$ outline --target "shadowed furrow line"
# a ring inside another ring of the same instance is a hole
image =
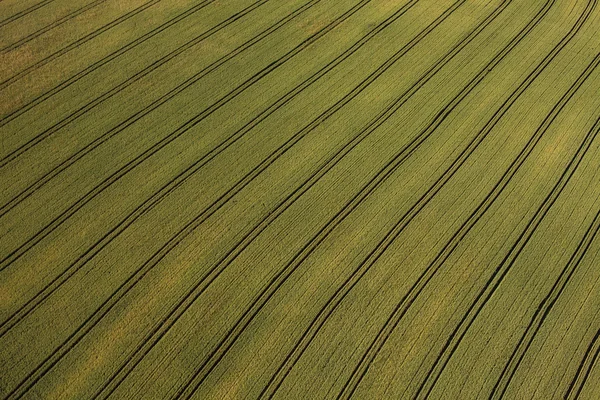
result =
[[[59,164],[25,189],[0,208],[0,218],[6,214],[22,201],[30,196],[54,177],[87,154],[134,123],[183,91],[236,55],[265,37],[270,33],[285,24],[282,23],[267,33],[259,35],[260,39],[255,38],[234,50],[227,55],[214,62],[145,107],[100,136]],[[4,158],[0,163],[1,167],[18,157],[23,153],[91,110],[169,61],[223,29],[256,9],[270,0],[259,0],[206,31],[196,37],[145,68],[112,89],[106,92],[53,126],[49,128]],[[313,0],[301,8],[301,13],[321,0]],[[204,5],[209,4],[205,0]]]
[[[261,294],[254,300],[250,309],[246,311],[213,352],[209,358],[200,368],[194,382],[189,385],[192,390],[185,389],[189,395],[201,384],[203,380],[233,344],[245,328],[277,290],[294,271],[346,216],[366,198],[394,169],[386,167],[379,177],[375,178],[360,192],[325,226],[303,248],[271,281],[268,286],[264,288]],[[392,114],[399,108],[399,104],[394,104],[385,111],[354,140],[360,140],[379,126]],[[422,81],[416,84],[409,90],[408,95],[422,85]],[[405,150],[408,154],[411,150],[410,145]],[[407,98],[401,98],[397,100],[401,103]],[[414,145],[418,140],[413,141]],[[445,58],[444,62],[449,61]]]
[[[351,290],[411,221],[429,202],[452,176],[487,135],[482,132],[471,143],[436,182],[403,216],[337,290],[314,318],[309,326],[300,338],[263,391],[263,397],[272,397],[328,318]],[[417,147],[435,131],[458,105],[513,48],[525,37],[527,33],[537,25],[549,10],[554,1],[547,1],[545,5],[520,33],[512,39],[510,43],[491,60],[450,103],[439,112],[430,124],[414,139],[412,143],[395,156],[373,179],[379,185],[385,180],[415,151]],[[487,24],[501,12],[508,4],[504,3],[493,14],[488,17]]]
[[[42,0],[42,1],[38,3],[33,5],[28,8],[17,13],[1,21],[0,22],[0,28],[36,10],[54,1],[55,0]]]
[[[126,362],[115,373],[107,385],[97,396],[103,398],[111,393],[131,371],[141,359],[158,341],[176,320],[181,315],[181,311],[186,309],[190,299],[188,295],[183,301],[173,308],[167,317],[163,319],[131,355]],[[414,5],[417,1],[413,0],[404,6],[383,22],[341,55],[338,58],[335,65],[346,58],[378,33],[398,18]],[[217,204],[218,208],[206,210],[198,216],[192,221],[196,226],[187,227],[171,240],[169,244],[170,248],[172,248],[195,228],[225,203]],[[225,259],[232,259],[236,257],[241,247],[246,247],[254,238],[257,234],[257,231],[261,231],[275,218],[268,218],[268,221],[263,220],[260,226],[254,229],[254,235],[251,233],[244,238],[236,247],[229,252]],[[305,129],[301,131],[304,135],[324,121],[323,118],[318,118]],[[274,161],[274,157],[278,157],[284,153],[280,151],[273,154],[272,159],[263,163],[263,170]],[[313,78],[318,78],[331,68],[326,68],[317,73]],[[243,181],[244,185],[250,182],[260,170]],[[164,255],[161,255],[161,257],[153,261],[151,266],[145,268],[153,268]],[[225,202],[241,189],[240,187],[236,192],[232,192],[226,199]],[[290,148],[298,139],[288,144]],[[313,79],[309,79],[306,84],[313,82]],[[297,88],[302,88],[307,86],[303,84]],[[221,260],[218,265],[222,264],[226,260]],[[288,201],[282,208],[287,208]],[[277,215],[275,211],[269,215]],[[284,104],[282,102],[278,107]]]
[[[544,202],[538,209],[536,213],[511,249],[502,262],[496,269],[464,317],[447,342],[428,376],[432,381],[425,380],[424,384],[428,386],[425,390],[424,398],[428,396],[443,369],[483,307],[491,297],[513,265],[535,231],[570,179],[584,154],[578,152],[577,158],[572,160],[568,170],[562,175],[560,180],[546,198]],[[576,87],[568,92],[564,102],[543,127],[541,133],[536,136],[536,142],[543,134],[559,112],[600,62],[600,55],[586,71],[586,75],[579,80]],[[585,148],[589,148],[590,142]]]
[[[570,400],[578,399],[592,370],[600,357],[600,328],[596,333],[585,354],[574,377],[569,386],[564,398]],[[598,233],[600,226],[596,225],[596,233]]]
[[[96,0],[66,15],[46,26],[20,39],[16,42],[5,47],[0,50],[2,52],[7,52],[15,49],[34,39],[60,25],[93,8],[108,0]]]
[[[62,49],[57,51],[14,75],[0,83],[0,91],[9,85],[22,78],[37,69],[59,57],[78,47],[82,44],[94,38],[145,10],[163,0],[150,0],[131,11],[130,11],[109,23],[73,42]]]
[[[323,76],[365,44],[378,33],[395,21],[417,2],[412,0],[406,5],[389,17],[338,57],[277,101],[241,129],[233,136],[223,142],[212,151],[164,186],[156,193],[137,208],[116,226],[112,228],[109,232],[68,268],[14,314],[5,321],[0,329],[0,336],[4,335],[9,329],[31,312],[44,300],[110,242],[142,215],[157,204],[209,161],[243,135],[247,133],[274,112],[288,102],[311,84]]]
[[[448,339],[419,389],[417,394],[422,398],[427,398],[449,360],[452,356],[475,319],[507,274],[541,222],[564,188],[573,174],[576,168],[571,168],[568,175],[563,175],[559,181],[540,206],[517,241],[486,283],[484,287],[461,320],[459,324]],[[600,54],[567,93],[538,130],[528,150],[527,155],[531,152],[541,137],[547,130],[558,114],[600,62]],[[515,170],[510,176],[514,176]],[[523,159],[518,166],[522,165]],[[577,160],[575,167],[579,164]]]
[[[274,103],[247,124],[177,176],[170,181],[110,230],[62,273],[47,285],[35,296],[1,324],[0,331],[0,337],[4,334],[34,309],[108,244],[141,216],[164,199],[167,195],[180,186],[203,166],[277,110],[348,57],[365,44],[378,33],[391,24],[417,2],[412,0],[409,5],[399,10],[320,70]]]
[[[519,342],[504,367],[492,391],[491,399],[499,399],[503,397],[509,385],[521,362],[539,330],[572,276],[585,256],[587,251],[598,232],[598,226],[600,223],[600,212],[593,221],[568,262],[557,279],[549,292],[538,306],[531,320],[522,335]],[[591,145],[600,130],[600,118],[592,128],[578,151],[582,155],[577,155],[579,158],[576,163],[580,162],[583,155]],[[568,173],[570,168],[574,169],[573,165],[574,159],[563,174],[563,176]]]
[[[518,160],[524,161],[527,148],[522,151],[520,155],[486,199],[471,215],[423,272],[407,293],[401,300],[390,315],[365,353],[344,386],[338,397],[346,399],[350,398],[367,372],[373,361],[389,337],[416,299],[460,242],[500,193],[510,178],[516,171],[516,164]],[[516,101],[549,64],[572,37],[567,35],[544,59],[528,76],[502,105],[470,144],[466,151],[484,139]],[[443,180],[438,181],[437,184],[444,183],[455,173],[455,168],[446,171]],[[530,144],[534,141],[532,137]]]
[[[362,0],[329,24],[308,38],[281,57],[271,63],[224,96],[172,132],[126,164],[91,190],[32,237],[5,257],[0,263],[0,271],[4,269],[53,231],[77,211],[100,193],[134,168],[192,128],[257,82],[301,52],[356,12],[372,0]]]
[[[176,177],[170,181],[111,229],[62,273],[54,279],[30,300],[0,325],[0,337],[33,310],[109,243],[140,217],[160,202],[169,194],[183,183],[195,172],[227,147],[234,142],[230,140],[226,140]],[[194,81],[212,71],[225,62],[278,29],[285,24],[302,13],[320,0],[311,0],[258,35],[235,50],[204,69],[193,78]],[[283,102],[295,96],[296,92],[292,91],[274,104],[280,107]],[[141,114],[132,120],[128,119],[121,125],[119,131],[143,116]],[[170,99],[166,97],[162,99],[160,103],[144,110],[144,115]],[[242,131],[246,134],[249,130],[248,125],[255,126],[256,124],[248,123]],[[262,113],[270,115],[267,111],[271,111],[275,108],[273,105]],[[70,161],[70,165],[80,157]],[[308,87],[307,81],[302,88]]]
[[[129,360],[135,364],[128,368],[132,370],[135,366],[168,331],[182,314],[188,309],[197,298],[244,249],[281,214],[288,208],[304,193],[309,189],[343,157],[375,129],[365,129],[331,157],[310,177],[299,187],[291,193],[256,226],[221,259],[214,265],[210,269],[189,293],[171,310],[166,318],[161,321],[145,339],[135,352],[135,358]],[[429,73],[405,93],[404,100],[411,96],[424,82],[425,78],[429,79],[433,73]],[[436,71],[442,67],[438,64]],[[383,113],[387,118],[390,114]]]
[[[190,223],[175,237],[165,245],[133,275],[128,278],[121,286],[60,345],[20,382],[16,388],[11,391],[8,398],[18,398],[23,395],[40,379],[91,330],[94,326],[151,268],[192,231]],[[193,119],[184,124],[181,129],[190,128],[199,122],[210,113],[221,106],[257,81],[323,36],[366,5],[371,0],[362,0],[351,8],[314,34],[278,60],[273,62],[249,79],[242,85],[227,95]],[[103,184],[118,179],[134,167],[126,166],[112,177],[105,180]],[[203,213],[209,216],[222,206],[223,196]],[[142,157],[148,158],[150,152],[158,150],[158,146],[164,147],[167,138],[138,156],[138,160]],[[282,154],[277,154],[274,159],[267,163],[269,165]]]
[[[4,166],[18,157],[22,154],[79,118],[105,101],[111,98],[123,90],[181,54],[200,43],[261,6],[271,0],[259,0],[245,8],[187,42],[139,71],[111,89],[105,92],[52,126],[48,128],[7,155],[0,162],[0,168]],[[2,213],[6,213],[10,208],[19,203],[14,203],[11,207],[3,206]],[[210,3],[210,0],[202,2],[204,6]],[[9,204],[13,203],[12,199]]]
[[[158,34],[197,12],[209,4],[216,0],[204,0],[141,36],[122,47],[90,65],[43,94],[35,98],[25,105],[0,119],[0,128],[44,101],[106,64]],[[2,160],[0,161],[1,166]]]

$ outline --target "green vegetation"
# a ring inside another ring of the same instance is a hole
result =
[[[0,397],[4,399],[170,398],[197,399],[260,398],[302,399],[469,398],[600,399],[600,5],[597,0],[230,0],[0,0]]]

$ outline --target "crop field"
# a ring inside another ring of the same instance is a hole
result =
[[[0,0],[0,399],[600,399],[600,0]]]

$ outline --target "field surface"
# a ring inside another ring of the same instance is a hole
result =
[[[0,399],[50,399],[600,399],[600,0],[0,0]]]

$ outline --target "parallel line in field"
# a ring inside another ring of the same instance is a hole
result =
[[[328,229],[333,229],[339,222],[339,218],[343,217],[344,211],[343,209],[331,223],[330,221],[329,227],[325,226],[301,251],[271,282],[263,291],[263,292],[254,302],[253,307],[246,312],[213,353],[211,357],[213,361],[207,360],[198,373],[197,382],[192,385],[196,387],[190,393],[198,387],[209,372],[242,332],[245,327],[277,289],[297,267],[328,234]],[[356,206],[365,199],[371,191],[367,191],[365,196],[344,209],[349,212],[351,211],[350,206]],[[355,138],[357,144],[359,140],[363,139],[365,134],[370,133],[368,129]],[[386,120],[390,115],[388,109],[388,115],[384,114]],[[378,120],[374,124],[378,122],[382,123],[384,121]],[[349,151],[349,149],[341,149],[344,151]],[[353,141],[350,145],[355,145]],[[196,296],[200,295],[199,291]]]
[[[194,287],[168,314],[139,345],[135,352],[135,358],[130,358],[132,365],[127,369],[132,370],[135,366],[152,348],[205,289],[252,241],[305,192],[309,189],[344,156],[367,136],[370,131],[364,130],[329,159],[310,177],[299,187],[291,193],[255,227],[220,260],[210,268],[210,270]],[[416,84],[412,87],[420,86],[424,83],[420,81],[420,85]]]
[[[91,190],[37,233],[20,246],[11,252],[0,261],[0,271],[2,271],[64,222],[78,210],[123,176],[170,143],[198,124],[237,96],[308,47],[372,0],[361,0],[358,4],[323,28],[299,44],[291,50],[256,73],[237,87],[163,138],[124,165]]]
[[[255,2],[216,25],[193,38],[164,56],[156,60],[120,83],[71,113],[58,122],[43,131],[3,157],[0,161],[0,169],[44,140],[48,138],[66,126],[83,116],[90,111],[119,93],[126,88],[153,72],[157,69],[210,37],[253,11],[270,0],[258,0]],[[210,4],[213,0],[204,0],[202,3],[203,6]],[[6,212],[5,206],[2,206],[2,213]]]
[[[204,0],[197,4],[149,31],[120,48],[112,52],[108,55],[94,62],[53,88],[35,98],[20,108],[1,118],[0,119],[0,128],[39,104],[83,78],[99,68],[129,51],[165,30],[197,12],[216,0]]]
[[[600,328],[596,333],[593,339],[589,345],[583,358],[573,379],[569,385],[566,393],[564,399],[574,400],[579,398],[592,370],[600,357]],[[598,231],[598,227],[596,227],[596,234]]]
[[[96,0],[76,10],[62,17],[48,25],[26,36],[11,44],[6,46],[0,50],[0,52],[8,52],[15,49],[19,47],[64,23],[103,3],[108,0]]]
[[[594,239],[600,228],[600,213],[598,213],[586,232],[576,249],[556,280],[551,289],[539,304],[534,314],[498,378],[493,388],[490,398],[497,399],[503,397],[514,375],[518,369],[525,355],[541,327],[557,301],[585,256]],[[588,134],[578,150],[578,153],[581,152],[585,153],[590,146],[600,130],[600,117]],[[563,174],[571,173],[568,168],[578,168],[570,166],[575,160],[574,158]],[[583,157],[582,154],[576,162],[579,163]]]
[[[60,345],[18,384],[16,388],[11,391],[8,398],[18,398],[22,396],[58,362],[64,355],[68,353],[118,301],[132,287],[143,277],[143,273],[132,282],[133,276],[123,283],[119,288],[130,287],[124,290],[117,289],[116,293],[120,293],[119,298],[115,299],[112,296],[108,299]],[[362,0],[351,8],[290,51],[278,60],[273,62],[224,97],[195,118],[182,126],[190,128],[204,118],[211,112],[219,108],[228,101],[294,56],[306,48],[315,41],[336,27],[372,0]],[[153,150],[157,151],[160,144],[166,145],[165,139],[139,156],[137,160],[144,156],[149,157],[148,153]],[[117,179],[134,167],[121,169]],[[181,239],[174,243],[167,243],[172,245],[168,251],[176,246]],[[156,254],[164,252],[166,245]],[[104,181],[105,183],[113,179],[112,177]]]
[[[415,4],[417,0],[412,0],[409,4],[396,12],[381,23],[353,45],[321,69],[278,100],[233,135],[164,186],[120,222],[90,248],[69,267],[3,323],[0,329],[0,337],[4,334],[38,306],[44,300],[81,268],[100,251],[141,216],[161,201],[169,194],[184,183],[190,176],[196,172],[209,161],[243,135],[247,133],[274,112],[290,101],[301,92],[334,68],[365,44],[377,34],[396,20]]]
[[[13,15],[1,21],[0,22],[0,28],[18,19],[23,17],[28,14],[54,1],[55,0],[42,0],[42,1],[27,8],[26,9],[16,13]]]
[[[492,296],[499,285],[510,270],[523,249],[557,198],[572,175],[561,180],[540,206],[528,224],[526,230],[522,232],[518,240],[513,246],[505,257],[502,263],[498,266],[466,313],[462,318],[460,322],[446,342],[419,388],[417,395],[423,398],[427,398],[451,357],[457,348],[475,319]],[[574,87],[563,97],[564,101],[556,107],[536,133],[527,150],[527,155],[520,160],[518,167],[508,173],[508,178],[503,182],[504,188],[515,173],[517,169],[521,165],[561,110],[600,62],[600,54],[580,78]]]
[[[112,21],[108,23],[61,49],[33,64],[0,83],[0,90],[2,90],[11,84],[52,61],[78,47],[88,41],[94,38],[147,9],[162,0],[150,0],[145,3]]]
[[[576,167],[570,169],[568,175],[563,175],[560,180],[539,207],[536,213],[511,249],[489,279],[468,310],[461,320],[459,324],[447,341],[419,390],[419,395],[422,390],[425,390],[424,399],[428,396],[443,370],[470,327],[485,305],[493,295],[500,284],[511,268],[539,225],[574,173]],[[586,71],[586,76],[580,81],[575,89],[569,91],[565,101],[559,108],[562,109],[593,70],[600,62],[600,55],[593,61],[593,67]],[[560,111],[554,112],[550,120],[543,128],[541,133],[536,135],[536,144]],[[580,160],[573,159],[577,166]],[[536,146],[534,142],[530,149]],[[578,153],[577,156],[584,157]]]
[[[56,290],[100,251],[135,221],[160,202],[169,194],[183,183],[196,169],[189,173],[195,164],[183,173],[171,180],[117,224],[111,228],[108,232],[66,269],[0,325],[0,337],[36,308],[43,301]],[[311,0],[294,11],[232,52],[211,64],[198,73],[193,79],[194,81],[198,78],[207,74],[252,45],[266,37],[305,11],[320,0]],[[130,119],[126,120],[123,124],[129,125],[144,115],[135,115]],[[144,114],[158,107],[158,103],[154,106],[144,110]],[[161,103],[170,99],[165,97]],[[104,140],[111,137],[107,136]],[[77,158],[68,165],[73,163]]]
[[[174,190],[180,186],[191,176],[207,163],[265,119],[274,112],[281,107],[356,51],[383,29],[401,16],[396,13],[389,18],[320,70],[270,106],[259,115],[191,166],[170,181],[111,229],[99,240],[63,272],[47,285],[23,306],[0,325],[0,337],[36,308],[43,301],[98,253],[129,226],[161,201]],[[279,22],[286,20],[290,15]],[[411,0],[413,5],[416,0]]]
[[[321,309],[308,326],[262,392],[262,396],[269,398],[273,396],[293,367],[330,316],[350,291],[419,212],[424,208],[464,162],[487,135],[483,134],[471,141],[471,145],[466,148],[459,157],[425,194],[421,196],[418,202],[412,206],[361,263],[336,291],[335,293]],[[497,54],[470,82],[453,100],[440,111],[433,120],[413,141],[392,159],[373,179],[379,185],[390,177],[399,167],[443,122],[447,117],[485,77],[543,18],[555,1],[549,1],[538,13],[504,49]],[[488,17],[488,23],[500,13],[508,4],[504,2],[493,14]]]
[[[341,160],[397,112],[406,102],[415,93],[495,19],[513,0],[506,0],[405,92],[376,116],[349,142],[320,164],[316,170],[272,209],[197,281],[194,278],[192,290],[183,289],[183,297],[175,297],[175,303],[158,315],[151,331],[142,331],[124,360],[108,370],[109,380],[102,384],[94,398],[109,398],[207,289],[263,232]],[[272,398],[333,313],[347,295],[404,231],[405,229],[443,188],[489,136],[490,132],[587,23],[599,0],[587,0],[587,5],[575,24],[546,57],[509,96],[493,117],[419,200],[395,224],[344,282],[309,324],[261,393],[260,398]],[[185,381],[173,398],[192,398],[269,301],[341,222],[386,182],[432,135],[458,105],[459,94],[436,115],[433,121],[388,161],[387,164],[243,307],[247,308],[214,349],[207,349],[209,358],[197,361],[183,378]],[[479,224],[535,150],[541,146],[539,143],[600,64],[600,52],[571,85],[540,124],[497,183],[438,253],[398,304],[345,383],[337,398],[351,398],[381,350],[415,301],[423,296],[431,282],[475,225]],[[125,280],[104,302],[9,394],[7,398],[22,398],[66,357],[144,277],[176,247],[284,154],[381,76],[388,66],[364,87],[360,85],[299,131],[193,218]],[[107,232],[55,278],[0,325],[0,338],[35,310],[100,252],[136,221],[181,187],[189,178],[246,135],[260,123],[290,102],[307,88],[342,62],[366,43],[354,48],[361,40],[285,95],[165,184]],[[528,223],[478,293],[457,326],[449,327],[450,337],[443,337],[439,344],[446,343],[420,383],[415,398],[428,398],[472,325],[523,253],[539,226],[579,169],[600,131],[600,117],[578,145],[566,168],[555,172],[561,176],[529,219],[529,209],[523,219]],[[311,0],[267,29],[203,69],[78,150],[0,208],[0,218],[51,180],[88,154],[321,0]],[[547,317],[578,269],[600,229],[600,212],[597,213],[549,292],[544,296],[496,382],[490,398],[502,398]],[[79,199],[57,218],[65,217],[46,232],[43,231],[57,221],[56,218],[22,245],[29,247],[12,259],[14,252],[0,260],[1,272],[51,234],[100,193],[278,67],[278,65],[228,99],[223,99],[242,87],[239,86],[134,158]],[[538,25],[557,1],[546,0],[545,5],[519,34],[462,89],[460,102]],[[564,398],[578,398],[600,356],[600,329],[595,333],[568,388]],[[164,57],[151,63],[163,62],[151,70],[144,72],[150,65],[70,115],[47,130],[57,129],[49,136],[167,62]],[[408,0],[391,22],[389,17],[367,36],[385,24],[389,25],[420,0]],[[457,0],[445,19],[467,0]],[[351,15],[371,0],[362,0]],[[20,154],[5,163],[0,159],[0,169]],[[205,0],[203,7],[215,0]],[[386,27],[383,27],[368,39],[369,40]]]
[[[271,0],[259,0],[238,12],[192,39],[163,57],[157,60],[132,76],[69,115],[8,155],[0,161],[0,168],[18,157],[25,152],[49,137],[94,108],[152,72],[156,69],[240,19]],[[227,55],[206,67],[196,74],[154,101],[150,104],[106,132],[60,163],[5,204],[0,207],[0,218],[6,214],[24,200],[30,196],[54,177],[101,144],[107,141],[143,117],[192,85],[229,59],[230,54],[239,54],[239,47]],[[321,0],[312,0],[311,6],[315,4]],[[215,0],[206,0],[205,5]]]
[[[460,242],[485,211],[479,212],[486,204],[489,208],[490,202],[484,201],[453,236],[450,240],[426,268],[397,305],[364,354],[337,397],[345,399],[350,398],[366,374],[373,361],[389,337],[416,299]],[[550,63],[567,43],[566,36],[527,77],[494,114],[470,144],[470,146],[485,138],[516,101]],[[498,183],[488,197],[488,201],[494,194],[498,196],[501,190]],[[449,179],[454,172],[447,170],[444,179]],[[586,15],[583,13],[580,20]],[[520,156],[524,154],[525,148]]]

